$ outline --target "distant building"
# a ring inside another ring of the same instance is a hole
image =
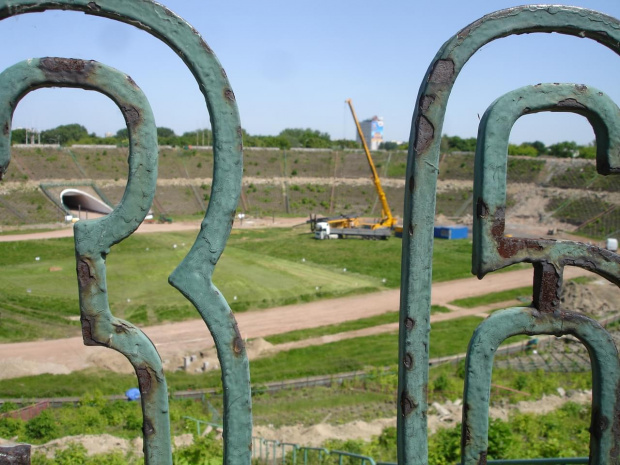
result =
[[[377,150],[379,146],[383,141],[383,127],[384,125],[382,117],[374,116],[373,118],[365,120],[360,123],[361,128],[364,135],[364,138],[370,150]],[[358,142],[361,142],[358,134],[357,139]]]

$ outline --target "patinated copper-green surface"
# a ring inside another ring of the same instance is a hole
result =
[[[589,120],[596,134],[598,171],[605,174],[618,172],[620,149],[620,108],[602,92],[584,85],[564,84],[541,84],[521,88],[506,94],[493,102],[482,118],[479,129],[475,164],[474,197],[476,208],[474,225],[473,272],[480,276],[515,263],[530,262],[534,264],[534,292],[532,308],[506,310],[493,315],[479,326],[471,340],[468,352],[463,410],[462,450],[464,464],[484,463],[487,455],[488,413],[493,354],[503,340],[515,334],[535,334],[574,335],[584,343],[590,353],[593,391],[590,448],[590,464],[618,463],[620,452],[620,368],[617,349],[611,337],[597,322],[559,307],[564,265],[580,266],[599,274],[616,284],[620,283],[620,257],[613,252],[577,242],[508,237],[504,237],[508,140],[513,125],[520,116],[541,111],[571,112],[582,115]]]
[[[576,113],[588,118],[596,135],[598,171],[605,174],[618,172],[620,165],[620,109],[609,97],[599,90],[582,85],[568,84],[539,84],[521,88],[506,94],[493,102],[483,116],[479,128],[475,164],[474,202],[476,208],[474,220],[472,272],[482,278],[486,273],[520,262],[534,263],[536,269],[551,264],[559,276],[556,293],[561,285],[561,272],[564,265],[582,266],[617,284],[620,284],[618,255],[597,247],[577,242],[504,237],[506,193],[507,154],[510,131],[518,118],[527,114],[547,111]],[[553,300],[558,301],[560,296],[554,295]],[[539,297],[535,295],[535,302],[540,301]]]
[[[252,419],[248,363],[244,345],[237,329],[236,321],[228,305],[211,281],[214,267],[222,253],[229,234],[240,194],[242,170],[242,134],[235,98],[225,73],[213,52],[197,32],[185,21],[158,3],[148,0],[51,0],[47,1],[29,0],[0,0],[0,19],[26,13],[50,10],[71,10],[109,18],[133,25],[160,39],[179,55],[193,74],[206,101],[214,137],[214,169],[212,191],[208,209],[196,241],[187,257],[172,275],[169,281],[176,287],[195,305],[211,331],[216,344],[220,361],[224,391],[224,464],[250,464]],[[95,255],[102,244],[112,238],[117,241],[128,226],[121,224],[121,217],[126,213],[133,229],[139,211],[126,211],[123,206],[122,214],[117,215],[118,221],[109,223],[110,231],[106,230],[106,241],[97,237],[97,229],[86,222],[80,227],[81,239],[77,244],[79,256]],[[79,265],[78,273],[84,286],[90,282],[94,270],[101,279],[106,248],[103,255],[87,265]],[[152,195],[151,187],[137,188],[146,198]],[[100,301],[99,311],[103,311],[105,305]]]
[[[110,311],[107,295],[105,259],[111,247],[131,234],[143,220],[151,205],[156,185],[158,148],[155,123],[148,100],[129,76],[93,61],[49,57],[21,62],[0,73],[0,124],[5,130],[0,138],[0,167],[6,168],[10,155],[10,129],[13,112],[20,100],[30,91],[43,87],[75,87],[98,91],[110,97],[119,107],[127,124],[130,141],[129,174],[125,192],[119,205],[106,217],[77,223],[74,228],[82,330],[85,344],[109,347],[125,355],[134,367],[140,388],[142,405],[145,461],[150,464],[171,464],[170,430],[168,412],[168,394],[160,357],[149,338],[140,330],[128,322],[115,318]]]
[[[495,351],[506,338],[519,334],[552,334],[557,336],[574,335],[587,347],[592,362],[592,409],[590,449],[590,465],[619,464],[620,419],[618,412],[618,391],[620,384],[620,366],[617,349],[610,334],[595,321],[583,315],[561,310],[557,310],[551,313],[542,312],[535,308],[510,308],[493,314],[477,328],[470,342],[467,357],[462,426],[462,464],[467,465],[486,464],[488,441],[488,419],[492,369]]]
[[[469,58],[484,45],[494,40],[516,34],[539,32],[556,32],[595,40],[616,52],[620,52],[620,23],[614,18],[582,8],[563,6],[540,5],[515,7],[490,14],[476,21],[462,30],[443,45],[430,65],[420,88],[413,117],[409,147],[404,218],[401,293],[401,322],[399,340],[399,373],[398,464],[403,465],[420,465],[428,463],[427,435],[427,397],[430,318],[430,297],[432,277],[432,252],[436,189],[442,128],[449,96],[458,75]]]

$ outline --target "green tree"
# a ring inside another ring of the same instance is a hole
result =
[[[26,131],[27,130],[19,128],[21,129],[16,129],[11,131],[11,143],[14,144],[22,144],[26,143]]]
[[[347,148],[353,149],[357,149],[361,148],[361,144],[356,141],[352,140],[343,139],[333,140],[332,145],[333,147],[342,149]]]
[[[535,157],[539,155],[537,149],[528,143],[523,143],[519,145],[509,144],[508,151],[508,155],[513,155],[528,156]]]
[[[546,154],[547,150],[547,148],[543,142],[539,141],[536,141],[532,142],[527,142],[523,143],[526,144],[530,145],[536,149],[538,153],[539,156],[542,155]]]
[[[396,150],[398,149],[398,145],[396,142],[386,141],[388,142],[383,142],[379,145],[379,149],[391,151],[392,150]]]
[[[449,152],[455,152],[453,151],[464,152],[475,152],[476,148],[476,138],[470,138],[464,139],[458,136],[451,136],[443,135],[442,138],[442,146],[446,148],[445,150]]]
[[[569,141],[571,142],[566,141],[555,144],[548,147],[548,154],[552,156],[560,157],[565,158],[573,157],[574,154],[579,152],[579,147],[575,142]]]
[[[596,157],[597,149],[596,145],[596,141],[594,141],[594,142],[586,146],[580,146],[578,150],[579,150],[579,157],[582,158],[591,159],[595,159]]]
[[[172,129],[164,127],[157,127],[157,134],[158,138],[166,138],[175,137],[176,135]]]
[[[127,128],[122,128],[116,132],[116,138],[121,140],[128,139],[129,136]]]
[[[308,128],[304,129],[298,128],[287,128],[280,132],[279,136],[288,139],[291,147],[320,148],[327,148],[331,147],[331,139],[329,134]]]
[[[52,144],[57,143],[63,145],[70,145],[80,140],[89,136],[87,129],[83,126],[78,124],[70,124],[66,125],[62,125],[52,129],[41,132],[41,143]]]

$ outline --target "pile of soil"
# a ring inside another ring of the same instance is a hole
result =
[[[125,455],[130,452],[137,457],[143,457],[143,441],[142,437],[138,437],[131,440],[120,438],[107,434],[100,435],[87,435],[69,436],[57,439],[41,445],[32,446],[32,451],[33,455],[38,452],[45,454],[46,457],[53,458],[57,450],[65,450],[70,444],[79,444],[83,445],[90,455],[103,454],[113,452],[120,452]],[[173,437],[173,444],[174,448],[185,447],[193,444],[193,435],[188,433],[182,435]],[[17,444],[9,440],[0,439],[0,446],[12,446]]]
[[[600,279],[587,284],[580,284],[573,282],[568,282],[564,283],[561,299],[561,305],[564,310],[579,312],[595,317],[601,317],[606,316],[619,310],[615,303],[620,297],[620,289],[615,285],[603,279]]]

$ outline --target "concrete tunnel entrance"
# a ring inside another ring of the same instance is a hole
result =
[[[102,215],[106,215],[112,212],[112,208],[101,200],[86,192],[75,189],[65,189],[60,194],[61,203],[69,210],[73,212],[88,212]]]

